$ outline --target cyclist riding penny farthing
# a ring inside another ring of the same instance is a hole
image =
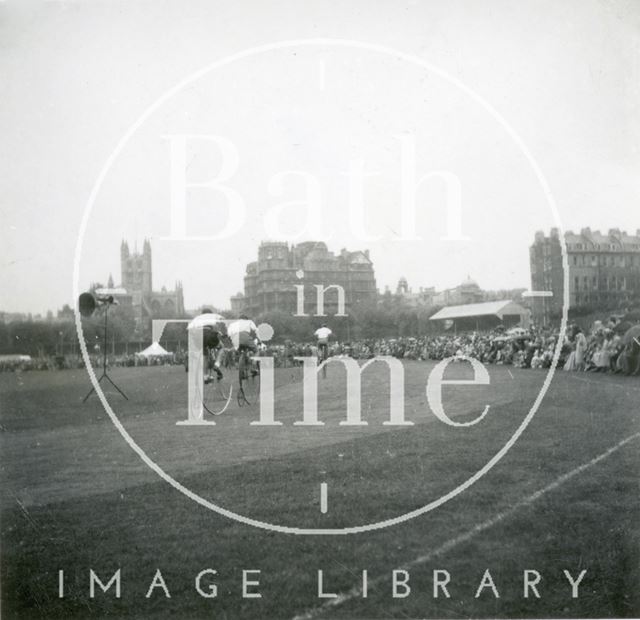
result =
[[[317,340],[318,354],[318,359],[319,363],[325,362],[328,358],[328,354],[329,340],[332,335],[332,332],[324,322],[314,333]],[[323,378],[326,378],[326,363],[322,368],[322,372]]]
[[[221,368],[225,353],[225,340],[229,341],[224,335],[224,319],[220,315],[216,315],[209,310],[204,310],[202,314],[195,318],[188,327],[191,329],[197,327],[202,328],[203,347],[202,368],[203,384],[201,388],[202,403],[205,411],[212,415],[219,415],[227,409],[230,403],[232,394],[232,384],[224,375]]]
[[[241,315],[239,320],[228,325],[227,334],[238,354],[238,376],[239,386],[237,394],[237,399],[239,406],[250,405],[254,404],[259,399],[259,388],[260,382],[259,367],[252,361],[251,356],[256,353],[260,342],[257,333],[257,326],[247,315]]]

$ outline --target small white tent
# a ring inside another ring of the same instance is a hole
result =
[[[156,357],[165,357],[173,355],[165,349],[157,342],[153,342],[150,346],[145,349],[137,354],[138,356],[147,358]]]

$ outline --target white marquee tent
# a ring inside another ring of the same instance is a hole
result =
[[[138,356],[147,358],[156,357],[165,357],[173,355],[165,349],[157,342],[153,342],[150,346],[145,349],[137,354]]]

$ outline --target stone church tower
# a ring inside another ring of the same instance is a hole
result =
[[[144,296],[152,294],[152,267],[151,248],[149,240],[145,239],[143,245],[143,250],[141,254],[135,251],[131,254],[127,242],[123,240],[121,244],[121,278],[122,286],[128,291],[138,291]]]
[[[143,243],[143,249],[141,253],[135,249],[131,252],[128,243],[123,240],[120,247],[121,269],[121,286],[125,291],[137,319],[146,325],[153,318],[175,318],[185,315],[182,283],[177,281],[173,290],[168,290],[163,286],[160,291],[153,291],[151,243],[146,238]]]

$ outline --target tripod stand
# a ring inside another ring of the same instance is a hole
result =
[[[110,302],[106,302],[105,306],[104,336],[103,334],[103,363],[102,374],[98,379],[98,383],[105,379],[127,400],[129,399],[125,394],[114,382],[109,376],[107,370],[107,337],[108,313]],[[82,402],[86,402],[90,395],[96,390],[93,386],[84,398]]]

